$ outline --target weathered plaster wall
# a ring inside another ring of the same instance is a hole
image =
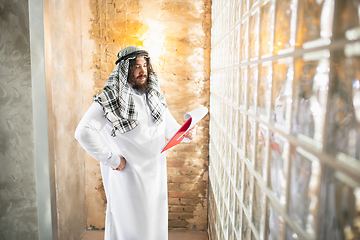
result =
[[[29,32],[29,23],[28,4],[26,0],[19,0],[15,1],[0,1],[0,8],[0,113],[0,189],[0,239],[38,239],[37,203],[36,192],[36,184],[34,150],[32,103],[32,93]]]
[[[49,113],[51,118],[52,132],[49,133],[51,146],[54,150],[56,185],[58,232],[59,239],[79,239],[84,230],[86,225],[85,192],[83,151],[74,138],[74,132],[76,127],[82,116],[82,38],[81,34],[82,28],[81,20],[82,14],[82,6],[80,1],[65,0],[63,1],[49,0],[47,3],[47,29],[49,32],[47,41],[48,45],[47,53],[48,59],[47,76],[49,87],[51,91],[49,102],[52,104]]]
[[[180,124],[184,122],[183,116],[186,112],[195,108],[200,105],[209,106],[209,75],[210,41],[210,0],[181,0],[177,1],[143,0],[124,1],[120,0],[107,0],[103,1],[91,0],[89,2],[92,13],[90,37],[94,42],[95,46],[92,69],[93,73],[93,94],[99,93],[115,65],[116,55],[119,50],[129,45],[144,46],[150,53],[153,65],[160,79],[160,84],[168,103],[169,109]],[[208,116],[198,126],[198,138],[190,144],[183,144],[172,149],[167,152],[168,166],[169,209],[169,229],[206,230],[208,165]],[[91,229],[104,227],[105,201],[98,162],[87,156],[86,163],[87,227]]]
[[[105,212],[105,195],[102,184],[99,163],[83,150],[83,156],[85,167],[85,191],[87,198],[86,204],[87,220],[87,229],[103,229],[105,225],[105,220],[104,216]],[[91,39],[90,34],[91,34],[90,30],[92,26],[92,22],[93,14],[90,8],[89,0],[81,0],[82,8],[82,48],[83,49],[82,56],[82,62],[83,76],[81,81],[82,87],[82,116],[93,102],[94,90],[94,83],[93,79],[94,71],[93,56],[96,51],[95,42]],[[94,164],[98,171],[89,171],[89,164]],[[100,223],[94,226],[94,222],[98,222]]]

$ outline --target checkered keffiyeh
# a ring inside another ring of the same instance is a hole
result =
[[[129,66],[129,60],[134,59],[138,56],[142,56],[149,58],[147,52],[136,47],[128,47],[118,52],[118,59],[116,62],[116,66],[105,84],[102,92],[94,98],[104,108],[105,116],[113,125],[113,129],[111,135],[114,137],[117,131],[121,133],[127,132],[135,128],[139,124],[137,120],[138,115],[132,95],[131,87],[127,82]],[[147,92],[147,100],[150,108],[154,123],[158,126],[162,121],[164,112],[167,107],[164,96],[161,92],[158,81],[158,79],[155,74],[148,76],[149,80]]]

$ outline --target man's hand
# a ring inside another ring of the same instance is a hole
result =
[[[123,156],[120,156],[120,161],[121,159],[119,166],[116,168],[111,168],[114,170],[121,171],[125,168],[126,160]]]
[[[191,140],[193,140],[194,136],[195,138],[196,132],[196,126],[192,127],[185,135],[184,133],[184,137],[189,138]]]

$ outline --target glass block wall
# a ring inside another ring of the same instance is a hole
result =
[[[360,215],[360,0],[213,0],[212,11],[210,130],[209,201],[208,226],[211,240],[249,239],[327,239],[359,239]]]

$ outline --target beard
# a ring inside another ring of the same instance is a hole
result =
[[[128,82],[134,89],[145,92],[147,90],[148,86],[148,77],[145,73],[144,75],[141,75],[135,78],[135,76],[133,75],[129,76]],[[142,82],[141,79],[143,77],[147,78],[146,79],[146,81]]]

